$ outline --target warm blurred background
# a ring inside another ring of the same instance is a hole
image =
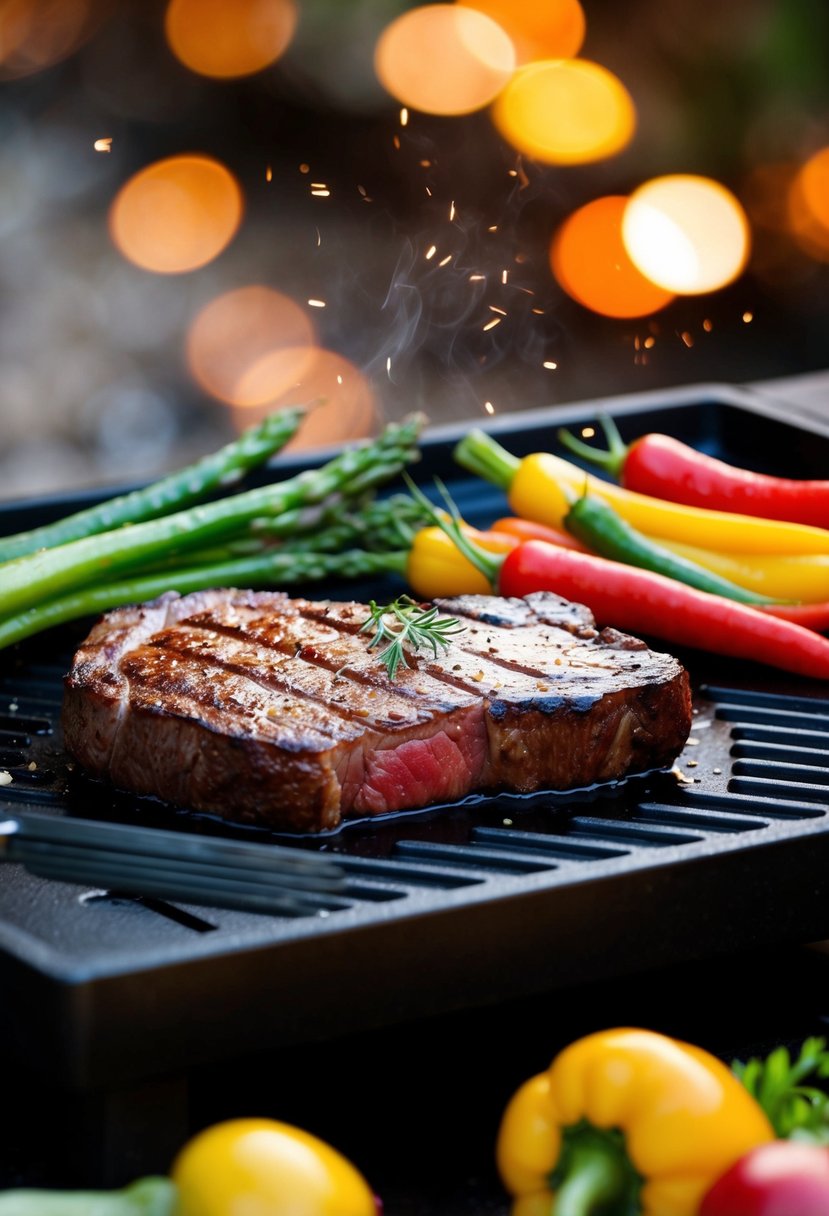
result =
[[[623,0],[468,0],[467,6],[371,0],[0,0],[0,498],[150,477],[217,445],[275,404],[326,396],[300,438],[307,447],[372,433],[380,420],[422,407],[434,422],[449,422],[598,395],[708,380],[751,380],[825,367],[829,289],[829,4],[824,0]]]

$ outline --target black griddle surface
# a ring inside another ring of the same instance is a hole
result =
[[[805,941],[829,936],[829,689],[754,665],[724,662],[691,652],[683,656],[696,686],[695,726],[673,772],[651,774],[611,788],[521,797],[469,798],[460,804],[355,823],[321,838],[274,837],[281,842],[338,853],[349,874],[349,907],[292,919],[123,897],[35,878],[14,865],[0,870],[0,973],[8,982],[3,1027],[13,1043],[70,1084],[85,1086],[153,1075],[278,1044],[305,1042],[658,966],[778,942]],[[35,639],[0,657],[0,763],[14,778],[0,793],[0,810],[107,818],[231,837],[251,832],[122,794],[72,771],[60,743],[61,676],[88,622]],[[829,431],[816,423],[796,423],[738,391],[715,387],[509,417],[488,425],[515,454],[554,448],[557,425],[594,425],[599,408],[612,412],[626,437],[661,429],[741,465],[801,476],[817,475],[829,459]],[[418,481],[443,476],[466,518],[481,524],[506,510],[497,491],[459,473],[450,460],[456,433],[436,431],[426,440]],[[0,507],[0,530],[16,530],[80,506],[78,499]],[[319,587],[314,593],[362,600],[400,589],[366,583]]]

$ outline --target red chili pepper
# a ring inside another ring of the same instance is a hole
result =
[[[647,434],[626,446],[611,418],[603,417],[600,421],[609,445],[608,451],[594,449],[563,429],[559,431],[559,439],[574,454],[605,469],[628,489],[657,498],[687,505],[829,528],[829,480],[803,480],[770,476],[735,467],[663,434]]]
[[[829,641],[812,631],[744,604],[694,589],[659,574],[589,555],[567,551],[542,542],[530,541],[518,546],[504,560],[497,579],[501,594],[520,597],[535,591],[549,590],[588,606],[599,623],[728,656],[750,659],[813,678],[829,679]]]
[[[489,531],[513,537],[520,541],[541,540],[569,549],[580,552],[588,551],[585,545],[579,540],[568,533],[540,523],[518,517],[509,516],[498,519],[490,525]]]
[[[820,1145],[778,1140],[762,1145],[745,1155],[722,1176],[707,1193],[699,1210],[699,1216],[829,1216],[829,1149]]]
[[[783,604],[759,605],[760,610],[779,619],[786,620],[819,633],[829,632],[829,602],[819,602],[817,603]]]

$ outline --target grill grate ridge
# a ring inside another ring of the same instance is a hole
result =
[[[653,804],[641,804],[636,808],[634,819],[641,818],[646,821],[669,826],[689,826],[712,832],[736,832],[753,831],[768,827],[768,823],[762,819],[730,814],[716,809],[695,808],[655,803]]]
[[[785,712],[805,712],[811,715],[825,715],[829,720],[829,699],[794,696],[762,690],[741,689],[705,684],[699,689],[703,696],[716,703],[725,702],[750,706],[754,705],[775,708]]]
[[[736,759],[748,759],[778,761],[791,763],[814,764],[822,758],[829,765],[829,748],[805,747],[800,748],[783,743],[748,740],[749,739],[735,741],[730,750],[731,756]]]
[[[473,839],[496,844],[502,843],[512,849],[526,849],[533,852],[555,857],[560,861],[575,862],[594,862],[627,856],[631,850],[617,845],[605,845],[600,842],[582,841],[569,836],[549,835],[520,830],[500,828],[475,827],[472,834]]]
[[[740,758],[735,760],[732,766],[733,776],[743,776],[772,778],[787,782],[801,782],[813,785],[829,785],[829,767],[794,763],[775,758],[771,759],[746,759]]]
[[[442,844],[428,841],[404,840],[397,843],[396,853],[403,857],[419,857],[435,859],[462,866],[470,866],[476,869],[518,874],[557,869],[556,863],[533,855],[525,851],[514,851],[470,844]]]

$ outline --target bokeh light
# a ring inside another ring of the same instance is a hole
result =
[[[493,109],[493,119],[501,135],[518,150],[535,160],[556,164],[576,164],[599,160],[619,152],[630,142],[636,126],[636,113],[632,99],[622,83],[614,74],[600,65],[584,59],[561,59],[536,62],[520,68],[498,98]]]
[[[276,61],[290,44],[297,24],[297,9],[294,0],[170,0],[166,13],[165,25],[168,44],[179,60],[194,72],[214,78],[234,78],[256,73]]]
[[[829,147],[817,152],[802,165],[790,185],[786,201],[788,223],[793,235],[802,249],[812,257],[822,261],[829,261]]]
[[[639,271],[627,254],[622,237],[622,223],[627,203],[626,196],[606,196],[585,205],[568,217],[556,232],[551,246],[550,257],[552,270],[561,287],[573,298],[594,312],[617,318],[645,316],[661,309],[674,298],[672,293],[656,285]]]
[[[282,386],[267,400],[254,407],[235,406],[232,411],[234,424],[240,431],[275,408],[296,404],[315,403],[288,448],[295,450],[321,447],[370,436],[376,431],[377,411],[374,394],[368,381],[355,365],[338,353],[312,346],[286,349],[283,373],[291,361],[296,369],[292,379],[283,378]]]
[[[800,184],[804,199],[817,221],[829,232],[829,146],[814,154],[804,165],[800,175]]]
[[[315,329],[305,311],[290,298],[269,287],[252,285],[224,293],[205,305],[190,324],[186,345],[188,366],[194,378],[208,393],[229,404],[247,409],[269,404],[290,388],[308,371],[316,346]]]
[[[99,0],[23,0],[3,0],[0,4],[0,78],[11,78],[29,75],[59,62],[74,53],[92,32],[98,21]]]
[[[144,269],[165,274],[177,274],[197,269],[216,258],[232,239],[240,223],[243,209],[242,193],[233,175],[218,161],[205,156],[183,155],[159,161],[138,172],[124,185],[113,203],[110,214],[110,232],[117,247],[125,257]]]
[[[750,246],[750,229],[744,210],[734,195],[721,184],[711,179],[692,175],[672,175],[649,180],[631,195],[623,218],[623,237],[629,256],[642,273],[667,290],[689,295],[717,290],[736,279],[746,264]]]
[[[585,14],[579,0],[466,0],[467,6],[485,14],[497,22],[509,36],[513,43],[518,63],[522,65],[535,60],[575,57],[582,46],[586,30]]]
[[[460,5],[431,4],[407,11],[387,26],[378,40],[375,51],[375,70],[380,81],[387,91],[405,106],[436,115],[457,115],[471,112],[489,104],[509,79],[515,65],[515,51],[511,40],[497,23],[482,13]]]

